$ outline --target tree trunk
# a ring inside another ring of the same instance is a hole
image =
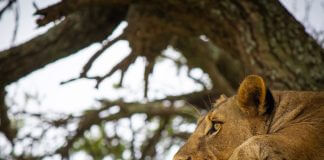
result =
[[[282,5],[279,1],[231,1],[222,1],[216,4],[217,7],[211,8],[208,16],[212,24],[209,29],[204,29],[204,32],[216,45],[240,60],[245,69],[244,74],[260,74],[267,78],[273,88],[282,89],[311,90],[318,90],[324,88],[324,51],[311,36],[306,33],[303,25],[296,21],[293,17]]]

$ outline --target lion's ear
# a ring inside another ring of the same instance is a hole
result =
[[[237,95],[237,99],[241,108],[245,111],[252,115],[262,115],[271,111],[272,110],[274,101],[271,93],[270,90],[268,90],[262,77],[255,75],[250,75],[245,78],[241,84],[238,91]]]

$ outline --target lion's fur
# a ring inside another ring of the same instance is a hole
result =
[[[308,160],[324,160],[324,92],[279,91],[272,91],[271,97],[273,102],[272,107],[270,103],[271,99],[265,99],[266,88],[261,77],[257,76],[248,76],[242,83],[236,96],[228,98],[223,97],[217,101],[214,108],[205,115],[199,123],[195,131],[188,140],[186,144],[180,149],[173,160],[222,160],[228,159],[232,160],[247,159],[265,159]],[[208,135],[208,132],[212,126],[213,121],[223,121],[222,127],[217,135]]]

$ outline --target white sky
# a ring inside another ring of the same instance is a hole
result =
[[[83,66],[96,50],[100,49],[100,44],[94,44],[80,51],[76,54],[58,61],[32,73],[7,87],[8,97],[18,103],[17,107],[26,107],[28,111],[37,112],[76,113],[93,106],[96,98],[103,98],[116,99],[122,97],[129,101],[136,100],[141,100],[143,97],[143,75],[144,59],[138,59],[135,64],[131,66],[125,77],[124,82],[125,89],[116,90],[112,86],[119,81],[119,73],[104,81],[98,90],[94,88],[94,82],[87,80],[80,80],[61,86],[60,82],[78,76]],[[166,95],[172,95],[190,92],[202,89],[186,76],[186,68],[181,69],[180,75],[177,75],[177,71],[174,64],[170,60],[166,60],[154,69],[154,76],[150,77],[149,98],[161,98]],[[19,0],[20,14],[19,28],[15,44],[19,44],[45,32],[45,31],[54,24],[38,29],[35,23],[34,9],[30,1],[24,0]],[[131,51],[126,41],[121,41],[105,52],[96,62],[91,72],[93,74],[104,74]],[[7,49],[10,45],[14,28],[14,16],[13,12],[6,12],[0,21],[0,50]],[[310,16],[311,25],[317,28],[324,28],[323,9],[323,0],[313,0],[314,4],[311,9]],[[284,3],[288,7],[290,11],[297,11],[298,20],[302,20],[304,16],[303,10],[304,6],[304,1],[299,1],[296,6],[291,4],[296,0],[285,0]],[[30,102],[25,103],[24,98],[26,93],[39,97],[42,103],[40,105]],[[35,0],[40,9],[57,1],[56,0]],[[198,78],[203,77],[207,79],[198,68],[191,74]],[[168,49],[165,54],[177,57],[178,55],[172,49]],[[122,30],[127,24],[123,23],[115,34],[120,34]],[[1,9],[4,3],[0,3]],[[173,153],[170,153],[170,160]],[[176,151],[175,147],[172,152]]]

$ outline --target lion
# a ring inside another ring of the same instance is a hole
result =
[[[217,100],[212,109],[198,120],[197,128],[187,141],[174,156],[173,160],[273,160],[324,160],[324,92],[298,91],[271,91],[266,87],[265,82],[260,76],[255,75],[251,75],[246,77],[240,85],[236,95],[229,98],[222,96]]]

